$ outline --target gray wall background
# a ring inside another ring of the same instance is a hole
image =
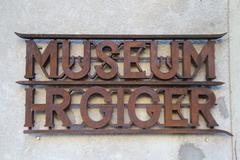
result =
[[[55,0],[50,1],[44,0],[0,0],[0,73],[0,78],[1,82],[0,87],[0,159],[3,160],[23,159],[28,160],[41,160],[46,159],[50,160],[83,159],[107,159],[111,160],[130,159],[140,159],[188,160],[192,159],[199,160],[208,160],[217,159],[222,160],[237,159],[240,155],[239,143],[240,129],[239,130],[240,113],[238,96],[240,95],[240,89],[238,85],[240,77],[239,53],[240,47],[240,27],[240,0],[178,0],[164,1],[150,0],[146,1],[134,0],[130,1],[124,0],[120,1],[110,0],[97,1],[77,0],[68,1],[68,0],[59,1]],[[231,137],[224,135],[204,135],[200,136],[192,135],[178,136],[180,135],[130,136],[48,136],[27,135],[23,134],[25,94],[24,88],[14,82],[23,79],[25,64],[25,42],[14,34],[14,32],[33,33],[58,33],[79,34],[81,33],[118,34],[195,34],[200,33],[205,34],[229,32],[216,47],[216,54],[217,80],[225,81],[225,84],[217,94],[219,105],[215,107],[214,112],[220,128],[231,132],[235,135]]]

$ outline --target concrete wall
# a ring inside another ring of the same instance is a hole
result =
[[[231,98],[230,103],[231,101],[232,122],[232,131],[234,135],[233,140],[233,151],[235,160],[239,159],[240,155],[240,144],[239,140],[240,134],[239,121],[240,123],[240,116],[239,118],[240,111],[239,107],[240,103],[238,98],[240,94],[239,86],[240,72],[240,64],[239,66],[240,57],[239,53],[240,47],[240,38],[239,40],[240,34],[240,30],[239,32],[240,24],[240,9],[239,11],[240,4],[240,0],[231,0],[229,4],[229,35],[230,37],[229,42],[230,64],[230,74],[231,94]]]
[[[9,0],[1,0],[0,7],[0,69],[1,73],[0,78],[1,82],[0,87],[0,159],[5,160],[24,159],[29,160],[56,159],[60,160],[73,159],[139,159],[194,160],[210,160],[214,159],[223,160],[235,159],[240,156],[238,139],[239,133],[238,123],[240,111],[238,107],[239,103],[238,101],[239,89],[238,84],[240,68],[238,62],[240,59],[238,51],[240,49],[239,40],[240,34],[239,30],[240,4],[240,0],[203,0],[141,1],[135,0],[129,1],[125,0],[121,1],[108,0],[100,1],[75,0],[71,1],[23,0],[19,1]],[[159,135],[151,136],[147,135],[139,136],[49,136],[27,135],[23,134],[25,94],[24,87],[16,84],[15,81],[23,79],[25,64],[25,42],[14,34],[14,32],[33,33],[69,33],[73,34],[77,33],[122,34],[177,34],[218,33],[229,32],[216,46],[216,60],[217,80],[224,81],[226,84],[217,91],[218,104],[213,111],[216,118],[219,124],[219,129],[224,129],[233,133],[234,137],[223,135],[203,135],[199,136],[193,135]]]

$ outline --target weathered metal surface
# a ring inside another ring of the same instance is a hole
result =
[[[112,118],[113,108],[117,108],[117,123],[111,127],[129,128],[133,125],[144,129],[156,126],[173,127],[198,127],[199,117],[200,113],[206,121],[208,126],[212,128],[218,125],[210,112],[211,107],[215,106],[215,96],[213,92],[206,88],[173,88],[153,89],[149,87],[140,87],[130,91],[128,88],[122,88],[106,89],[102,87],[96,86],[85,89],[77,88],[70,89],[56,88],[49,87],[44,89],[46,90],[46,104],[34,104],[35,88],[26,88],[26,116],[25,127],[34,128],[34,112],[46,112],[46,119],[45,126],[50,128],[54,127],[53,116],[53,112],[55,112],[64,125],[62,126],[70,127],[77,124],[72,124],[67,115],[65,110],[69,109],[71,101],[71,95],[76,94],[82,95],[81,101],[78,106],[80,110],[81,116],[84,124],[90,128],[103,128],[109,125]],[[96,94],[101,95],[106,103],[104,104],[95,104],[94,107],[99,108],[103,118],[99,121],[92,120],[88,115],[88,108],[92,108],[93,105],[90,107],[88,102],[90,98]],[[148,109],[146,111],[151,118],[149,120],[145,121],[138,119],[135,109],[139,107]],[[146,104],[136,105],[137,98],[144,94],[150,96],[153,104]],[[190,108],[190,123],[185,119],[181,113],[181,108],[184,106]],[[125,106],[127,106],[130,122],[124,124],[124,114],[123,110]],[[164,107],[164,124],[159,124],[160,108]],[[191,100],[189,105],[182,104],[183,98],[189,94]],[[61,104],[55,104],[53,103],[56,96],[61,96],[63,100]],[[130,94],[128,104],[124,104],[124,94],[126,93]],[[112,104],[112,94],[117,93],[117,104]],[[181,120],[173,120],[172,117],[174,112],[176,111]],[[164,94],[164,104],[160,104],[159,98],[159,94]],[[208,100],[206,103],[199,103],[200,97],[201,96]],[[172,99],[175,95],[179,97],[175,103],[172,103]]]
[[[97,130],[92,129],[72,130],[68,129],[70,130],[24,130],[24,133],[29,134],[34,134],[32,133],[39,134],[44,134],[51,135],[60,134],[79,135],[126,135],[124,134],[131,135],[148,134],[152,135],[157,134],[196,134],[194,135],[203,134],[215,134],[219,133],[222,134],[226,134],[230,136],[232,136],[232,134],[226,131],[218,129],[143,129],[111,129],[105,130],[107,129],[95,129]]]
[[[34,79],[35,75],[34,63],[37,63],[41,68],[46,78],[51,79],[57,79],[68,78],[74,80],[81,80],[85,78],[92,79],[98,78],[104,80],[110,80],[115,78],[128,80],[139,79],[147,79],[168,80],[179,79],[190,80],[195,78],[203,64],[206,63],[206,79],[208,80],[215,79],[215,64],[214,60],[215,56],[215,42],[210,40],[203,47],[199,54],[198,53],[190,41],[186,40],[183,43],[183,48],[181,49],[178,42],[174,40],[170,43],[171,53],[171,58],[167,56],[167,57],[158,59],[157,44],[155,41],[128,41],[118,44],[117,42],[109,41],[102,41],[92,46],[93,42],[85,41],[83,42],[84,46],[84,57],[77,62],[75,59],[71,61],[70,50],[70,41],[64,40],[63,41],[51,40],[48,44],[47,48],[41,53],[36,44],[33,40],[26,40],[27,47],[26,52],[26,67],[25,78],[30,79]],[[150,63],[151,75],[146,76],[146,71],[143,70],[140,65],[140,55],[146,48],[150,48]],[[89,73],[91,69],[91,50],[95,47],[97,56],[101,63],[103,64],[94,66],[95,72],[92,76]],[[123,63],[123,69],[124,73],[120,74],[118,65],[114,58],[120,54],[120,48],[123,47],[124,56]],[[62,73],[58,73],[60,68],[59,59],[59,46],[62,50]],[[182,50],[182,73],[178,73],[179,66],[180,50]],[[76,65],[80,65],[81,71],[75,72],[71,69]],[[167,72],[161,72],[161,66],[165,64],[169,71]],[[132,50],[137,49],[137,54],[132,56]],[[46,68],[49,63],[50,65],[50,71],[48,73]],[[131,71],[132,66],[136,67],[137,71]],[[105,53],[107,51],[111,51],[110,56]],[[195,68],[192,74],[191,64]],[[105,71],[107,67],[110,71],[109,72]]]
[[[52,34],[22,34],[16,33],[19,37],[31,40],[26,40],[26,67],[25,78],[30,79],[27,81],[18,81],[17,83],[30,86],[30,88],[26,88],[26,101],[25,126],[30,128],[23,133],[45,133],[53,134],[57,133],[76,134],[205,134],[224,133],[231,135],[229,132],[218,129],[212,129],[218,125],[211,112],[211,108],[215,106],[216,96],[208,87],[221,85],[225,82],[211,81],[216,78],[215,67],[215,39],[220,38],[226,34],[200,35],[74,35]],[[83,39],[83,57],[71,56],[71,43],[70,39]],[[161,39],[170,40],[170,56],[163,57],[158,55],[158,43],[155,41]],[[34,129],[34,115],[39,112],[45,113],[45,127],[50,128],[47,130],[42,130]],[[46,96],[46,104],[35,104],[35,91],[38,86],[45,86]],[[81,118],[83,122],[79,124],[74,123],[73,124],[66,112],[73,107],[79,108]],[[102,116],[100,120],[92,120],[87,111],[91,108],[98,108]],[[208,39],[199,53],[197,51],[191,41],[193,39]],[[39,65],[45,77],[49,81],[40,81],[35,78],[35,65]],[[33,39],[50,39],[45,50],[41,51]],[[148,120],[141,120],[136,113],[136,108],[145,108],[149,118]],[[195,79],[201,68],[205,65],[206,74],[205,81],[196,81]],[[89,104],[90,98],[99,95],[104,99],[104,104]],[[143,95],[148,96],[152,101],[148,104],[137,104],[137,100]],[[57,116],[66,130],[55,129],[54,116]],[[200,114],[210,129],[198,129]],[[80,104],[71,104],[73,94],[81,95]],[[151,74],[147,75],[146,70],[139,64],[143,61],[148,62]],[[183,108],[189,108],[189,118],[184,117],[181,110]],[[141,55],[147,48],[150,52],[148,57],[141,57]],[[112,123],[114,109],[117,110],[116,122]],[[185,97],[190,97],[188,105],[182,101]],[[125,122],[125,107],[129,118],[129,122]],[[163,116],[164,122],[159,121],[161,112],[164,112]],[[81,68],[78,72],[73,69],[76,64]],[[54,103],[60,96],[63,101],[60,103]],[[120,42],[112,41],[110,39],[119,39],[126,40]],[[113,102],[113,94],[117,95],[117,102]],[[92,56],[92,49],[95,49],[97,57]],[[118,62],[123,62],[123,68],[120,70]],[[164,103],[159,100],[160,93],[164,98]],[[166,66],[167,71],[161,71],[162,66]],[[74,125],[81,128],[77,130],[73,130]],[[124,57],[119,57],[122,49]],[[179,119],[173,119],[174,114]],[[128,99],[125,98],[125,94],[129,95]],[[95,61],[102,64],[93,64]],[[94,68],[94,73],[89,72]],[[178,70],[181,64],[182,69]],[[135,66],[135,70],[131,69]],[[123,73],[119,72],[123,69]],[[199,101],[204,100],[204,103]]]
[[[17,81],[18,84],[27,85],[71,85],[69,86],[74,85],[90,86],[94,85],[105,86],[114,86],[112,85],[121,86],[142,86],[140,85],[149,86],[191,86],[217,86],[225,84],[223,83],[225,82],[213,81],[209,81],[205,82],[201,81],[60,81],[62,80],[56,81],[37,81],[33,80],[31,81]]]
[[[95,34],[27,34],[15,32],[16,35],[22,38],[27,39],[162,39],[166,40],[173,39],[218,39],[226,35],[226,33],[216,34],[195,34],[177,35],[113,35],[99,34],[93,35]]]

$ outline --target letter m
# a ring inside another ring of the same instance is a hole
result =
[[[208,41],[204,46],[200,52],[199,55],[197,52],[194,47],[190,41],[184,41],[183,52],[183,77],[189,79],[194,78],[199,71],[201,67],[205,62],[206,66],[206,79],[214,79],[216,78],[215,71],[215,42],[213,41]],[[191,73],[191,64],[193,64],[196,68],[192,75]]]
[[[41,68],[41,69],[46,77],[49,78],[58,78],[58,48],[57,42],[55,40],[51,40],[48,45],[46,49],[41,53],[36,44],[33,40],[27,40],[26,43],[26,67],[25,78],[29,79],[33,79],[35,77],[35,73],[34,69],[35,61]],[[50,62],[50,74],[47,73],[46,67],[49,62]]]

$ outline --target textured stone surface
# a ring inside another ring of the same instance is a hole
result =
[[[214,159],[223,160],[233,159],[234,141],[237,136],[233,138],[223,135],[217,135],[211,136],[207,135],[197,136],[192,135],[180,136],[175,135],[135,136],[53,136],[23,135],[25,93],[24,88],[14,82],[23,79],[25,63],[25,44],[23,40],[14,35],[14,32],[39,33],[98,33],[102,34],[106,33],[113,34],[117,33],[128,34],[151,34],[220,33],[228,31],[228,0],[199,0],[145,1],[135,0],[129,1],[125,0],[121,1],[108,0],[100,1],[82,1],[77,0],[69,1],[65,0],[61,1],[53,0],[52,1],[42,0],[35,1],[29,0],[13,1],[15,0],[1,0],[0,9],[0,69],[1,73],[0,96],[0,160],[16,160],[20,159],[31,160],[38,160],[49,159],[47,160],[86,159],[92,160],[95,159],[113,160],[128,159],[164,159],[173,160],[180,159],[179,154],[185,151],[184,145],[189,144],[193,144],[192,150],[194,150],[199,159],[210,160]],[[217,97],[224,97],[224,101],[220,101],[224,111],[229,111],[229,116],[222,114],[222,110],[215,107],[214,111],[214,116],[220,125],[219,127],[230,131],[234,127],[234,134],[239,135],[238,125],[240,112],[238,99],[239,91],[237,88],[239,77],[239,36],[239,0],[231,0],[230,11],[230,52],[228,34],[216,47],[216,63],[218,80],[224,81],[225,85],[216,91]],[[230,99],[229,80],[229,73],[231,73],[231,80],[232,94]],[[229,52],[231,55],[231,72],[229,72]],[[181,159],[187,159],[189,155],[185,154],[181,154]],[[231,118],[235,119],[231,124]]]
[[[190,143],[185,144],[181,145],[178,156],[179,156],[179,160],[191,160],[193,159],[198,160],[202,160],[206,157],[205,156],[202,151],[201,149]]]
[[[231,77],[230,75],[231,85],[231,100],[232,120],[232,125],[234,137],[233,138],[233,146],[234,156],[235,160],[239,159],[240,155],[240,144],[239,140],[240,134],[240,129],[239,125],[240,119],[240,109],[239,107],[240,103],[239,99],[240,91],[239,83],[240,77],[240,63],[239,65],[240,59],[239,51],[240,49],[240,30],[239,32],[240,24],[240,9],[239,11],[240,4],[240,0],[232,0],[230,1],[229,10],[229,20],[230,28],[229,26],[230,42],[230,69]]]

